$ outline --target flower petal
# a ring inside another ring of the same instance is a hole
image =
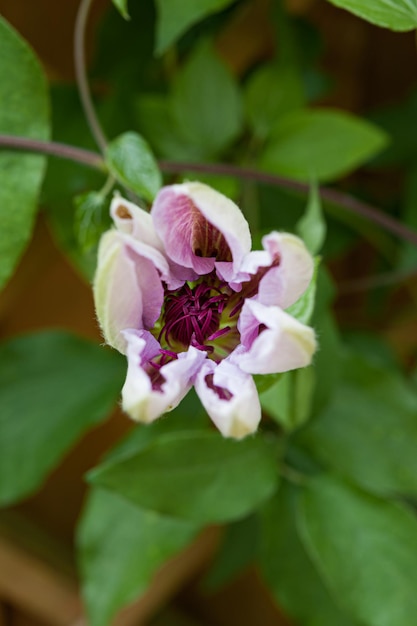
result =
[[[110,213],[118,231],[125,234],[130,235],[134,238],[156,248],[163,253],[163,244],[156,231],[150,214],[133,203],[126,200],[120,196],[115,196],[112,201],[110,207]]]
[[[250,251],[251,241],[248,224],[237,206],[229,199],[205,184],[194,182],[165,187],[158,193],[151,211],[156,229],[164,243],[167,254],[172,260],[181,265],[192,269],[200,275],[210,273],[217,264],[221,268],[222,276],[227,280],[237,271],[245,255]]]
[[[126,380],[122,392],[122,407],[136,421],[147,423],[152,422],[163,414],[175,408],[188,392],[192,385],[192,379],[206,358],[206,353],[202,352],[195,348],[191,347],[185,352],[178,354],[178,358],[157,369],[148,362],[160,354],[160,346],[154,337],[147,331],[126,330],[123,334],[127,343],[128,370]]]
[[[126,242],[125,237],[115,230],[111,230],[104,234],[100,242],[97,269],[94,281],[94,297],[97,316],[106,342],[124,354],[126,343],[121,331],[127,328],[150,328],[154,325],[160,314],[162,306],[164,293],[159,273],[154,261],[157,255],[159,264],[167,266],[164,258],[155,250],[144,244],[137,250],[133,250]]]
[[[248,282],[242,285],[243,289],[250,297],[254,296],[261,304],[278,306],[285,309],[295,302],[304,293],[312,278],[314,271],[314,260],[301,239],[289,233],[272,232],[261,239],[265,250],[250,252],[242,262],[241,271],[243,280],[247,280],[244,275],[252,275]]]
[[[284,372],[309,365],[316,348],[315,335],[313,329],[303,324],[278,307],[272,306],[266,306],[254,300],[247,300],[244,305],[239,320],[239,327],[242,344],[228,357],[244,371],[253,374],[264,374]]]
[[[225,437],[233,437],[239,439],[255,431],[261,418],[261,408],[257,390],[252,377],[239,369],[240,368],[226,360],[217,365],[214,361],[207,359],[204,363],[196,376],[195,385],[196,390],[205,409],[216,426]]]

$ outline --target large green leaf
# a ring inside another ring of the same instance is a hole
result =
[[[49,135],[49,105],[46,81],[41,67],[34,54],[24,40],[0,17],[0,133],[25,136],[40,139],[47,139]],[[45,157],[2,150],[0,154],[0,227],[0,288],[6,282],[12,273],[31,235],[37,204],[37,199],[45,168]]]
[[[397,31],[405,31],[417,28],[417,0],[329,0],[332,4],[350,11],[356,15],[377,25]]]
[[[296,111],[283,117],[276,125],[260,161],[261,166],[273,172],[293,178],[308,181],[312,178],[319,180],[330,180],[345,174],[366,162],[386,145],[387,137],[384,132],[369,122],[342,111],[322,108],[322,109]]]
[[[262,139],[266,137],[279,119],[289,112],[302,107],[306,103],[299,74],[294,67],[269,64],[271,65],[264,65],[251,76],[245,88],[245,109],[248,120],[255,134]]]
[[[0,504],[9,504],[33,492],[42,482],[47,474],[59,461],[62,456],[87,429],[103,420],[114,405],[121,387],[124,371],[123,359],[117,353],[104,350],[97,345],[64,332],[53,331],[19,337],[0,346]]]
[[[126,132],[110,142],[106,149],[106,160],[110,171],[120,183],[141,196],[151,202],[161,186],[162,182],[162,178],[158,166],[150,149],[146,141],[139,134],[132,132]]]
[[[275,446],[260,435],[240,441],[225,439],[215,432],[186,432],[164,434],[146,447],[116,458],[94,469],[89,476],[90,481],[124,496],[139,506],[165,515],[183,518],[202,524],[238,519],[256,509],[276,489],[277,479]]]
[[[415,591],[415,582],[417,578],[417,520],[409,510],[399,504],[377,498],[352,487],[331,476],[322,475],[311,481],[306,488],[300,504],[299,525],[305,545],[328,586],[343,607],[358,620],[369,626],[414,626],[417,609],[417,595]]]
[[[78,554],[82,579],[83,594],[91,626],[108,626],[118,610],[138,597],[146,590],[158,568],[168,559],[185,547],[195,535],[197,528],[187,522],[160,516],[154,512],[143,510],[115,494],[95,488],[90,494],[77,532]]]
[[[188,141],[191,145],[198,146],[201,156],[212,156],[217,154],[231,143],[238,135],[242,127],[242,106],[240,94],[236,81],[225,65],[216,54],[208,41],[204,41],[196,48],[177,78],[172,95],[172,109],[174,121],[180,132]]]
[[[352,354],[345,362],[339,384],[330,402],[326,407],[300,436],[299,441],[319,461],[360,485],[381,494],[394,493],[417,494],[417,394],[402,378],[398,372],[377,362]]]
[[[156,53],[161,54],[183,34],[188,28],[209,15],[219,11],[231,4],[236,0],[156,0],[158,12]],[[120,3],[122,0],[114,0]]]
[[[276,496],[262,509],[261,546],[261,570],[276,601],[302,626],[353,626],[354,622],[338,608],[327,589],[325,584],[306,552],[299,538],[296,527],[294,506],[296,494],[295,490],[284,482]]]
[[[257,515],[251,515],[251,516],[230,524],[226,527],[224,536],[218,552],[204,581],[204,587],[211,591],[223,586],[231,581],[250,565],[254,562],[258,552],[259,546],[259,521]]]

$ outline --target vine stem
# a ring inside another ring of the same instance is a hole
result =
[[[309,192],[309,184],[296,181],[277,175],[250,168],[237,166],[229,164],[219,164],[181,163],[162,160],[159,164],[162,170],[168,172],[189,171],[221,175],[228,175],[248,180],[254,180],[305,194]],[[332,204],[345,209],[381,226],[385,230],[389,231],[417,246],[417,233],[400,222],[372,206],[355,198],[350,195],[332,188],[320,187],[320,194],[321,198]]]
[[[16,150],[40,153],[62,158],[86,165],[92,168],[100,170],[105,173],[107,170],[106,165],[103,159],[98,153],[58,142],[46,141],[11,135],[0,135],[0,147],[9,148]]]
[[[173,162],[174,161],[159,161],[162,171],[174,173],[184,171],[190,171],[236,177],[241,179],[254,180],[258,182],[281,187],[305,194],[309,193],[309,185],[280,176],[250,168],[226,164]],[[321,187],[320,192],[322,198],[339,207],[356,214],[378,225],[387,231],[417,246],[417,232],[372,206],[336,189]],[[104,172],[108,171],[103,159],[98,153],[65,144],[9,135],[0,135],[0,147],[47,154],[62,158],[69,159]]]
[[[76,80],[80,98],[87,122],[98,147],[103,154],[107,144],[107,139],[102,128],[95,111],[87,78],[86,66],[85,49],[86,27],[89,13],[93,0],[81,0],[77,14],[75,23],[74,38],[74,59]]]

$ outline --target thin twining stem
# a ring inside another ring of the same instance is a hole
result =
[[[98,153],[62,143],[34,139],[11,135],[0,135],[0,147],[9,148],[17,150],[46,154],[69,160],[86,165],[92,168],[106,172],[107,170],[104,160]]]
[[[87,78],[85,52],[86,27],[89,13],[93,0],[81,0],[76,18],[74,34],[74,57],[76,80],[80,98],[87,122],[98,147],[103,154],[107,144],[107,140],[95,111]]]
[[[226,164],[173,162],[169,161],[162,161],[158,164],[164,172],[174,172],[191,171],[228,176],[251,180],[293,190],[305,194],[309,193],[309,185],[280,176],[260,171],[250,168]],[[417,246],[417,232],[372,206],[338,190],[321,187],[320,192],[322,198],[333,204],[350,212],[355,213],[372,222],[377,224],[385,230]],[[0,135],[0,146],[20,150],[43,153],[75,161],[106,172],[106,164],[98,153],[55,142],[49,142],[22,137],[6,135]]]
[[[189,171],[229,176],[253,180],[307,194],[310,188],[308,184],[292,180],[281,176],[260,171],[255,169],[228,164],[206,163],[208,164],[161,161],[159,164],[162,170],[168,172]],[[320,195],[323,200],[356,214],[379,225],[384,229],[417,246],[417,233],[405,225],[376,208],[345,193],[332,188],[320,187]]]

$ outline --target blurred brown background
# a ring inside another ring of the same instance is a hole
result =
[[[2,518],[4,533],[0,538],[0,625],[80,624],[76,582],[65,571],[71,563],[74,526],[81,507],[84,489],[83,475],[109,446],[130,427],[128,420],[117,412],[106,424],[89,433],[56,470],[38,495],[30,499]],[[324,40],[323,66],[335,79],[335,88],[328,103],[360,113],[377,105],[397,101],[408,93],[416,78],[417,59],[413,33],[399,34],[376,28],[321,0],[287,0],[288,9],[298,15],[305,15],[319,28]],[[203,596],[195,583],[214,552],[220,531],[212,528],[181,558],[166,568],[145,601],[121,618],[120,624],[151,623],[162,626],[166,623],[181,625],[244,626],[289,624],[275,607],[254,570],[245,572],[237,581],[210,597]],[[49,326],[67,328],[98,341],[100,337],[95,321],[91,291],[58,250],[41,215],[38,221],[33,240],[0,301],[0,332],[3,339],[26,331]],[[0,0],[0,12],[32,45],[42,61],[51,80],[73,81],[72,38],[78,0]],[[218,38],[218,48],[235,72],[241,73],[257,59],[266,58],[271,50],[267,0],[255,0],[243,4]],[[417,325],[415,313],[410,307],[400,313],[395,299],[392,316],[384,318],[382,330],[402,358],[407,359],[411,342],[417,343]],[[367,262],[367,250],[339,261],[333,269],[341,278],[363,272]],[[107,0],[96,0],[89,25],[88,52],[93,55],[95,25],[108,7]],[[361,294],[344,299],[339,307],[340,316],[351,319],[361,315]],[[64,564],[63,569],[50,566],[45,554],[52,551]],[[28,549],[19,542],[22,536],[33,538]]]

